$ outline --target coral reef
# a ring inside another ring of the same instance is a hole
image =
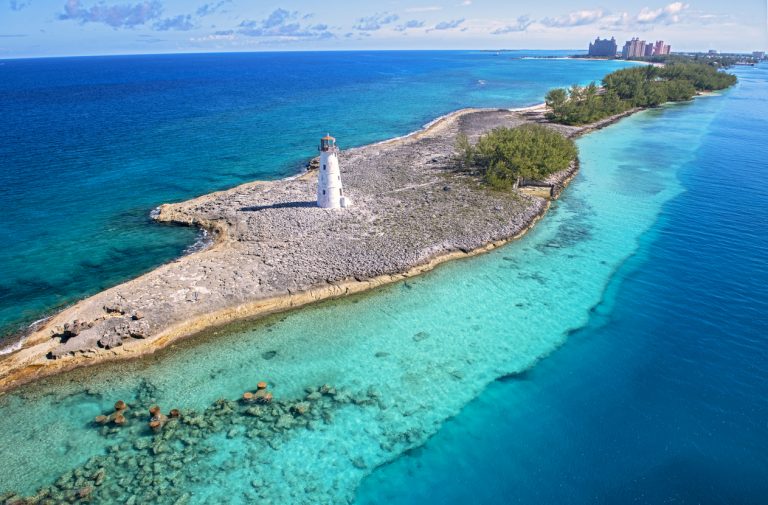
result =
[[[346,405],[370,405],[376,403],[378,393],[370,391],[353,395],[328,385],[306,388],[306,395],[300,399],[276,400],[267,391],[267,383],[259,383],[258,391],[270,396],[269,404],[221,399],[201,412],[173,409],[167,417],[156,404],[149,407],[150,423],[126,421],[147,418],[141,403],[153,397],[151,386],[143,387],[138,402],[129,405],[119,400],[114,407],[121,407],[110,415],[97,416],[96,422],[102,436],[116,438],[116,443],[108,447],[107,454],[91,457],[83,466],[64,473],[51,485],[41,488],[32,496],[21,496],[11,492],[0,495],[0,505],[80,503],[158,503],[181,504],[192,500],[194,484],[205,478],[194,463],[215,452],[212,441],[217,435],[224,434],[229,438],[242,437],[258,451],[273,450],[299,430],[313,430],[320,423],[331,423],[332,412]],[[270,482],[257,478],[254,482],[254,498],[263,499],[269,496]],[[229,460],[221,465],[233,464]]]

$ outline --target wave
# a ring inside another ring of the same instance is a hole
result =
[[[23,345],[26,340],[26,335],[17,335],[18,339],[11,343],[7,344],[0,348],[0,356],[3,355],[10,354],[22,348]],[[47,316],[34,321],[27,326],[27,331],[30,332],[35,330],[44,322],[50,319],[52,316]]]
[[[194,242],[183,250],[183,255],[187,255],[203,251],[209,248],[214,242],[214,240],[210,233],[204,228],[200,228],[200,231]]]
[[[22,347],[25,340],[26,339],[22,338],[18,340],[1,348],[0,349],[0,355],[10,354],[18,350]]]

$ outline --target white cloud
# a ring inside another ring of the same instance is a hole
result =
[[[432,28],[427,31],[437,30],[441,31],[442,30],[449,30],[454,29],[458,27],[463,23],[464,23],[465,19],[460,19],[453,20],[445,21],[438,23]]]
[[[594,10],[581,10],[572,12],[566,15],[552,18],[547,17],[541,20],[541,23],[546,26],[560,28],[580,26],[592,24],[604,18],[605,12],[601,9],[596,9]]]
[[[59,20],[75,20],[82,24],[89,23],[104,23],[115,29],[122,28],[133,28],[159,18],[163,10],[163,6],[159,0],[154,0],[133,4],[107,4],[103,2],[88,7],[84,6],[80,0],[67,0],[64,6],[64,13],[58,15]]]
[[[656,23],[670,24],[679,23],[682,18],[683,11],[687,9],[689,5],[682,2],[674,2],[664,7],[656,9],[643,8],[635,18],[635,21],[640,24],[658,24]]]
[[[396,21],[400,18],[397,14],[383,13],[377,13],[371,16],[360,18],[354,28],[363,31],[376,31],[380,29],[385,25]]]
[[[200,37],[191,37],[189,40],[192,42],[200,42],[223,41],[233,41],[238,37],[232,32],[227,33],[223,32],[221,33],[212,34]]]
[[[426,22],[417,20],[410,20],[394,28],[396,31],[403,32],[409,29],[422,28]]]
[[[491,32],[492,35],[499,35],[517,32],[521,32],[526,31],[529,26],[533,23],[529,16],[524,15],[517,18],[516,23],[500,27]]]
[[[254,20],[250,20],[242,21],[238,27],[237,33],[250,37],[261,37],[285,40],[310,39],[326,39],[335,37],[328,29],[328,26],[323,24],[317,24],[309,26],[303,24],[299,21],[305,19],[296,11],[291,12],[281,8],[277,8],[267,18],[258,21]]]
[[[221,0],[216,3],[211,3],[205,4],[201,6],[196,10],[196,14],[201,17],[210,15],[215,13],[221,9],[224,6],[233,0]]]
[[[406,8],[404,12],[413,13],[437,11],[443,10],[442,9],[442,7],[438,6],[425,6],[423,7],[416,7]]]
[[[22,10],[30,5],[30,1],[16,0],[10,0],[10,4],[9,4],[12,11],[18,11]]]
[[[732,19],[730,15],[714,14],[696,10],[691,10],[689,4],[681,2],[674,2],[665,6],[654,9],[647,7],[642,8],[636,15],[625,12],[607,15],[603,18],[601,28],[620,30],[636,30],[645,31],[650,30],[659,25],[666,26],[676,24],[685,24],[698,26],[719,23],[729,23]]]
[[[617,12],[613,13],[599,8],[574,11],[562,16],[548,17],[542,19],[538,22],[545,27],[552,28],[569,28],[592,25],[598,23],[601,29],[630,30],[647,30],[657,25],[668,25],[688,22],[693,23],[712,23],[714,19],[722,20],[722,16],[690,11],[689,4],[677,1],[658,8],[644,7],[634,15],[627,12]]]
[[[177,16],[159,21],[154,24],[154,29],[160,31],[165,31],[174,30],[185,31],[192,30],[195,26],[192,20],[192,15],[179,15]]]

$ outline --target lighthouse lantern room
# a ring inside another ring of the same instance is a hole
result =
[[[335,143],[335,139],[328,134],[321,139],[319,148],[320,154],[320,161],[318,169],[318,179],[317,198],[318,206],[322,208],[346,208],[350,206],[351,202],[344,194],[340,176],[340,171],[338,159],[338,149]]]

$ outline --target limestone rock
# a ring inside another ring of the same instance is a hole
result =
[[[119,334],[111,332],[106,332],[98,341],[99,347],[106,349],[110,349],[121,346],[123,342],[122,336]]]

